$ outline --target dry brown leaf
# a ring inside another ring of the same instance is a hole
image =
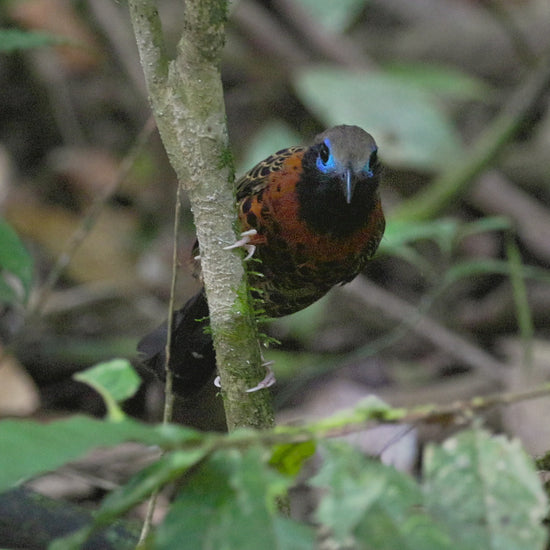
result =
[[[4,350],[0,349],[0,416],[26,416],[31,414],[37,410],[40,404],[40,399],[38,390],[32,379],[26,372],[13,356],[4,353]]]
[[[135,281],[135,260],[129,236],[135,234],[137,221],[134,215],[128,211],[110,208],[106,206],[93,229],[86,237],[67,268],[67,272],[76,282],[115,281],[128,284]],[[21,237],[37,242],[54,258],[65,252],[69,240],[81,226],[83,217],[58,206],[42,203],[21,189],[12,191],[4,206],[6,219]]]

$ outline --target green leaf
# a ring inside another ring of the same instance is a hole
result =
[[[16,484],[29,478],[55,469],[80,457],[95,447],[113,446],[126,441],[134,441],[168,448],[192,441],[200,441],[203,436],[191,429],[171,425],[167,426],[149,426],[126,418],[118,422],[103,421],[82,416],[75,416],[68,419],[44,424],[28,420],[4,420],[0,422],[0,492],[9,488]]]
[[[0,218],[0,300],[11,303],[17,300],[22,301],[26,301],[32,283],[33,273],[33,263],[31,257],[23,245],[17,234],[10,225]]]
[[[309,459],[315,452],[316,447],[314,441],[307,441],[302,443],[294,443],[277,445],[273,450],[272,456],[270,460],[270,464],[276,467],[278,471],[284,474],[295,476],[300,472],[305,461]]]
[[[386,481],[383,476],[373,476],[374,462],[368,460],[357,451],[346,445],[330,444],[326,442],[320,445],[323,463],[319,472],[311,481],[312,485],[325,489],[326,493],[317,510],[317,519],[322,523],[330,527],[337,539],[343,540],[352,535],[364,516],[366,511],[381,497],[386,485]],[[364,490],[367,483],[369,490]]]
[[[451,99],[464,101],[481,100],[487,98],[491,90],[483,81],[454,68],[425,63],[416,63],[393,63],[384,67],[385,72],[394,77],[402,80],[402,85],[409,87],[413,86]]]
[[[37,31],[27,31],[16,29],[0,29],[0,53],[10,53],[19,50],[24,50],[48,46],[64,44],[69,43],[66,38]]]
[[[311,550],[318,547],[314,545],[314,535],[311,527],[283,517],[275,517],[273,523],[274,534],[277,541],[277,550]]]
[[[374,135],[380,147],[380,152],[385,162],[395,166],[432,171],[446,168],[461,156],[461,145],[453,126],[438,104],[433,94],[414,86],[404,87],[402,79],[383,72],[358,72],[326,66],[320,66],[296,71],[294,82],[298,96],[309,109],[327,126],[345,123],[359,125]]]
[[[524,451],[517,440],[510,441],[501,436],[496,437],[481,429],[472,429],[461,433],[445,441],[441,446],[431,445],[426,450],[424,459],[425,499],[427,508],[440,523],[446,526],[460,548],[469,549],[476,548],[506,550],[544,549],[547,535],[542,523],[547,511],[547,500],[531,460]]]
[[[451,250],[457,234],[459,226],[458,221],[451,219],[438,219],[425,222],[413,222],[397,220],[391,221],[386,229],[384,238],[381,244],[381,248],[384,253],[391,254],[405,245],[414,243],[421,240],[432,240],[438,243],[441,249],[447,252]]]
[[[205,462],[176,498],[163,524],[158,528],[155,547],[161,550],[180,549],[184,540],[186,548],[221,550],[276,550],[312,549],[314,538],[311,530],[290,520],[284,520],[277,515],[276,497],[284,493],[288,487],[290,479],[280,475],[266,464],[263,449],[252,448],[243,454],[233,450],[216,453]]]
[[[334,442],[326,442],[320,445],[323,462],[321,469],[312,481],[314,485],[323,488],[325,493],[316,514],[319,521],[330,528],[338,541],[353,542],[352,548],[374,550],[444,550],[454,548],[448,535],[438,527],[422,509],[422,493],[419,486],[409,476],[365,456],[358,450],[348,445]]]
[[[395,219],[390,219],[387,225],[384,238],[380,245],[379,254],[387,254],[400,257],[407,261],[429,276],[433,268],[426,259],[417,252],[411,245],[423,240],[430,240],[435,242],[443,253],[450,254],[462,240],[470,235],[491,231],[502,231],[510,229],[510,221],[503,217],[489,217],[470,223],[460,224],[456,220],[443,218],[424,222],[420,222]],[[446,272],[446,278],[454,278],[456,274]],[[459,268],[457,272],[463,273],[463,268]],[[484,271],[490,273],[487,266]]]
[[[58,538],[48,545],[48,550],[79,550],[83,547],[91,533],[91,529],[89,527],[85,527],[69,534]]]
[[[469,223],[461,224],[456,220],[448,218],[442,218],[424,222],[420,221],[412,221],[395,219],[388,222],[383,239],[380,246],[384,253],[391,253],[405,245],[411,244],[421,240],[432,240],[438,243],[442,250],[450,251],[456,243],[468,236],[491,231],[502,231],[510,229],[510,221],[506,218],[497,216],[485,218]]]
[[[482,218],[462,225],[460,227],[458,238],[459,241],[471,235],[474,235],[486,232],[497,231],[508,231],[512,229],[512,223],[510,219],[504,216],[494,216]]]
[[[96,516],[96,522],[100,524],[110,522],[150,496],[155,490],[161,488],[168,483],[177,479],[190,468],[202,460],[209,450],[205,448],[199,448],[186,451],[174,451],[166,454],[131,478],[124,486],[108,495],[103,502]]]
[[[124,359],[115,359],[101,363],[84,371],[75,374],[73,378],[90,386],[98,392],[102,397],[107,407],[108,416],[112,420],[119,420],[124,417],[124,413],[117,404],[133,396],[141,384],[141,380],[128,360]]]
[[[324,27],[328,30],[335,33],[342,33],[357,17],[366,4],[366,0],[297,0],[307,12]]]
[[[448,286],[464,278],[492,274],[510,275],[510,267],[508,262],[496,259],[487,258],[483,259],[467,260],[456,264],[446,271],[442,285]],[[536,266],[521,265],[521,276],[546,283],[550,283],[550,271]]]

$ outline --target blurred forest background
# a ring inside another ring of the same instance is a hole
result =
[[[379,253],[362,278],[337,290],[304,312],[270,323],[267,331],[282,342],[265,353],[277,373],[276,402],[284,419],[325,415],[374,391],[394,406],[450,401],[498,391],[528,388],[550,377],[550,92],[550,5],[548,0],[242,0],[232,2],[223,66],[229,134],[239,174],[277,149],[306,142],[322,129],[339,123],[358,124],[375,136],[385,168],[382,197],[389,224]],[[75,372],[111,357],[135,357],[136,341],[166,317],[171,269],[176,182],[152,121],[126,4],[109,0],[3,0],[0,4],[0,28],[36,33],[5,35],[0,47],[0,214],[18,234],[33,258],[32,281],[18,281],[3,269],[4,305],[0,322],[4,349],[0,371],[0,415],[56,416],[78,411],[99,415],[105,411],[100,396],[71,377]],[[531,453],[550,449],[550,406],[544,399],[503,409],[488,420],[493,427],[520,436]],[[192,214],[184,207],[179,251],[178,305],[198,289],[188,261],[194,240]],[[146,421],[160,419],[163,387],[150,373],[142,372],[145,384],[125,408]],[[182,1],[158,0],[161,16],[175,47],[182,26]],[[440,427],[418,437],[442,437]],[[387,448],[388,436],[374,444],[378,451]],[[25,304],[24,285],[30,286],[30,300]]]

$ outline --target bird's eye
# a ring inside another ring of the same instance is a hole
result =
[[[324,142],[319,145],[318,152],[316,159],[316,166],[319,171],[323,174],[329,174],[335,169],[335,165],[336,161],[330,149],[330,141],[325,138]]]
[[[319,155],[321,162],[326,165],[328,163],[330,156],[330,151],[328,146],[326,143],[322,143],[320,148]]]
[[[378,163],[377,153],[377,149],[374,149],[371,153],[368,161],[365,166],[364,165],[363,171],[368,177],[372,177],[374,173],[374,171]]]
[[[369,163],[370,167],[372,168],[376,165],[378,161],[377,154],[378,149],[374,149],[371,154],[370,156]]]

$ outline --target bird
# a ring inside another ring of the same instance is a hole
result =
[[[385,225],[379,190],[381,174],[377,143],[369,133],[356,125],[338,125],[318,134],[309,146],[293,146],[278,151],[257,164],[236,182],[236,204],[242,237],[226,249],[242,247],[248,251],[247,259],[254,258],[246,274],[252,295],[259,302],[266,317],[276,318],[300,311],[320,299],[333,287],[353,280],[362,270],[375,253],[383,236]],[[208,330],[208,305],[203,288],[173,315],[170,362],[175,393],[184,397],[195,394],[211,379],[216,367],[211,335]],[[165,323],[139,341],[138,350],[143,364],[163,379],[165,370],[167,327]]]

